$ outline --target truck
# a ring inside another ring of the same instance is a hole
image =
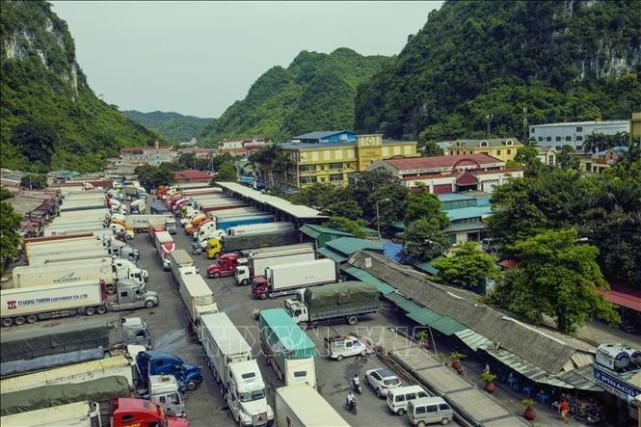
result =
[[[214,377],[220,386],[223,397],[229,408],[235,421],[242,426],[269,426],[273,424],[274,414],[266,399],[266,387],[257,363],[253,356],[251,347],[224,312],[204,314],[201,319],[201,333],[205,360],[212,372]]]
[[[84,250],[75,250],[65,253],[39,256],[30,258],[29,265],[35,266],[40,265],[44,265],[58,262],[77,261],[83,261],[93,258],[103,258],[109,255],[106,248],[96,248],[98,249]]]
[[[284,231],[289,230],[294,230],[294,223],[286,222],[282,222],[277,222],[262,224],[243,225],[231,227],[227,229],[227,235],[231,236],[252,235],[259,234],[267,232]]]
[[[228,253],[219,256],[215,263],[208,266],[207,269],[207,278],[215,278],[226,277],[235,275],[237,266],[237,262],[241,257],[240,253]]]
[[[197,240],[201,240],[199,236],[202,230],[202,234],[212,230],[216,230],[219,222],[225,219],[258,215],[264,213],[254,208],[234,208],[232,209],[227,209],[218,211],[215,213],[209,213],[209,219],[199,224],[192,234],[192,237]]]
[[[238,260],[238,264],[235,275],[237,285],[248,285],[255,275],[264,275],[267,267],[297,262],[315,260],[315,249],[308,243],[276,247],[261,248],[248,251],[247,256]]]
[[[78,248],[82,249],[103,248],[104,246],[102,241],[93,236],[89,236],[84,238],[78,239],[54,240],[41,244],[33,244],[29,243],[25,245],[27,257],[29,259],[33,257],[51,254],[57,254],[67,252]]]
[[[130,246],[123,242],[113,239],[111,240],[107,241],[107,246],[106,246],[109,255],[118,257],[136,262],[140,256],[139,250]]]
[[[208,219],[207,214],[201,212],[193,217],[190,221],[185,224],[185,233],[188,235],[192,235],[193,232],[200,224]]]
[[[92,280],[97,281],[103,280],[107,288],[107,293],[115,293],[115,284],[120,279],[129,279],[143,286],[148,273],[137,267],[134,263],[124,259],[104,257],[90,259],[82,263],[74,262],[62,262],[36,266],[15,266],[12,271],[12,288],[22,288],[46,285],[52,283],[57,283]]]
[[[350,425],[314,388],[306,384],[278,387],[275,393],[275,401],[276,423],[279,426],[296,426],[319,427],[331,426],[334,427],[349,427]]]
[[[318,353],[314,344],[311,340],[285,311],[281,308],[274,309],[262,310],[258,314],[259,322],[259,330],[262,353],[266,361],[274,370],[278,378],[287,385],[306,383],[316,388],[317,379]]]
[[[179,285],[179,292],[184,304],[186,308],[186,315],[191,333],[195,335],[199,341],[202,341],[200,325],[201,319],[205,314],[218,312],[218,308],[213,293],[201,275],[196,273],[179,275],[176,279]]]
[[[176,219],[173,217],[171,218],[166,218],[164,222],[164,226],[166,231],[173,235],[177,234],[177,223]]]
[[[312,286],[336,282],[336,266],[334,261],[330,259],[325,258],[316,260],[293,263],[282,265],[269,266],[265,270],[265,276],[255,276],[252,280],[252,296],[256,299],[261,299],[272,298],[295,293],[297,289]]]
[[[133,214],[144,214],[146,211],[147,206],[146,204],[146,200],[144,199],[139,199],[132,201],[130,204],[130,213]]]
[[[36,237],[34,238],[24,238],[23,241],[24,255],[27,261],[30,253],[30,249],[39,246],[54,245],[64,241],[91,241],[97,239],[90,233],[76,233],[74,234],[70,233],[63,236]]]
[[[4,416],[0,418],[1,425],[8,427],[22,427],[26,426],[35,427],[56,427],[63,426],[86,427],[101,427],[100,414],[100,406],[94,402],[83,401],[46,408]]]
[[[169,214],[162,215],[142,214],[137,214],[133,215],[127,215],[126,225],[134,229],[134,231],[138,233],[143,232],[147,232],[150,226],[150,223],[154,221],[162,221],[163,224],[166,219],[173,219],[173,216]]]
[[[145,383],[150,376],[159,375],[170,375],[176,378],[180,391],[193,391],[201,384],[203,379],[201,369],[196,365],[185,363],[181,358],[165,352],[156,350],[139,351],[135,357],[135,362],[137,370],[137,377],[140,382],[142,387],[148,387]]]
[[[168,214],[168,211],[166,207],[160,202],[153,203],[155,204],[150,205],[150,210],[151,214],[156,215],[164,215]]]
[[[347,281],[297,290],[295,299],[287,299],[284,303],[284,308],[299,326],[305,330],[308,326],[315,327],[322,324],[338,323],[344,321],[350,325],[355,325],[361,316],[376,313],[380,308],[379,293],[376,287],[368,283],[357,281]]]
[[[156,248],[163,270],[169,271],[171,267],[169,255],[174,251],[175,247],[175,243],[173,239],[170,234],[166,231],[162,231],[155,234],[155,244]]]
[[[185,250],[177,249],[171,252],[170,257],[171,270],[173,274],[177,284],[178,284],[178,277],[182,275],[189,274],[199,274],[199,270],[196,264],[189,254]]]
[[[250,249],[274,246],[280,246],[299,243],[299,234],[297,230],[285,230],[257,235],[241,236],[225,236],[221,238],[217,237],[211,239],[207,241],[207,256],[209,259],[216,258],[219,254],[227,252],[232,252]]]
[[[85,281],[62,283],[26,288],[0,290],[1,309],[0,313],[3,326],[30,324],[41,320],[85,314],[90,316],[97,313],[102,315],[108,311],[129,310],[139,308],[153,308],[159,304],[159,298],[157,293],[152,291],[145,291],[141,285],[127,280],[120,280],[116,287],[115,299],[108,300],[105,282],[93,281]]]
[[[234,199],[233,201],[225,202],[210,202],[203,205],[199,205],[199,209],[207,213],[217,212],[221,210],[235,209],[246,208],[248,205],[245,203]]]

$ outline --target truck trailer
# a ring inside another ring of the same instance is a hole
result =
[[[336,283],[303,289],[299,289],[296,293],[296,299],[287,299],[284,303],[285,310],[304,331],[308,326],[315,327],[322,324],[345,322],[350,325],[355,325],[361,316],[376,313],[380,308],[379,293],[376,287],[368,283],[357,281],[350,281],[346,282]]]
[[[296,230],[291,230],[287,231],[279,231],[257,235],[241,236],[227,236],[220,238],[216,237],[207,241],[207,256],[209,259],[216,258],[219,254],[224,253],[233,252],[251,249],[275,246],[280,246],[299,243],[299,232]]]
[[[260,338],[262,351],[268,365],[272,366],[279,379],[289,385],[306,383],[316,388],[317,378],[317,363],[318,353],[314,344],[305,333],[283,309],[277,308],[276,309],[260,310],[259,315],[259,322]]]
[[[167,231],[162,231],[155,233],[155,243],[156,249],[160,262],[164,271],[169,271],[171,267],[170,255],[175,249],[175,244],[174,240],[171,236]]]
[[[256,249],[250,250],[246,257],[238,260],[238,264],[235,275],[237,285],[247,285],[251,283],[251,279],[256,275],[264,275],[267,267],[305,261],[310,261],[315,259],[315,252],[313,247],[308,243],[303,244],[299,244]]]
[[[306,384],[295,385],[282,387],[276,389],[275,398],[276,422],[278,426],[332,427],[349,427],[350,425],[314,388]]]
[[[85,281],[53,284],[27,288],[8,289],[0,291],[2,325],[6,327],[13,325],[20,325],[55,318],[73,316],[80,314],[92,315],[97,313],[102,315],[108,311],[129,310],[139,308],[152,308],[158,305],[159,299],[157,292],[147,291],[139,284],[126,280],[122,280],[118,282],[114,299],[108,300],[105,282],[93,281]]]
[[[205,360],[221,388],[223,396],[235,420],[239,425],[248,426],[267,426],[273,423],[274,414],[266,399],[266,388],[256,360],[252,357],[252,349],[225,313],[204,314],[201,319],[202,339]]]
[[[293,223],[281,221],[282,222],[277,222],[262,224],[243,225],[231,227],[227,230],[227,235],[232,236],[253,235],[268,232],[294,230],[294,225]]]
[[[252,281],[252,296],[256,299],[261,299],[272,298],[295,293],[296,290],[301,288],[318,285],[336,282],[336,266],[333,260],[327,258],[272,266],[265,268],[265,276],[255,276]]]

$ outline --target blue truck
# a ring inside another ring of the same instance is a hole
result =
[[[198,366],[191,364],[184,363],[182,359],[171,354],[156,350],[152,350],[139,352],[136,356],[136,359],[138,387],[144,388],[148,388],[148,380],[150,375],[171,375],[175,377],[178,382],[181,391],[194,391],[202,382],[203,378],[201,370]]]
[[[160,202],[156,202],[150,206],[150,213],[153,214],[159,215],[160,214],[167,214],[168,212],[167,208]]]

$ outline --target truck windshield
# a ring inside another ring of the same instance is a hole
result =
[[[259,390],[254,390],[243,393],[239,393],[239,398],[241,402],[248,402],[258,400],[265,398],[265,393],[264,389],[257,389]]]

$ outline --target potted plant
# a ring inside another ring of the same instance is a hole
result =
[[[494,381],[497,377],[496,375],[491,373],[487,371],[483,371],[481,375],[481,379],[485,381],[484,390],[488,392],[489,393],[494,393],[496,389],[496,384],[495,386]]]
[[[462,359],[466,357],[466,355],[462,354],[455,350],[455,351],[451,352],[449,356],[450,361],[452,362],[451,364],[452,368],[458,371],[462,370],[461,358]]]
[[[523,413],[524,418],[530,421],[532,421],[536,419],[537,418],[537,414],[534,408],[534,406],[536,402],[534,400],[530,399],[525,399],[521,402],[525,408],[524,415]]]
[[[417,332],[416,332],[415,336],[419,343],[423,348],[428,349],[429,347],[428,335],[426,331],[425,330],[421,330]]]

